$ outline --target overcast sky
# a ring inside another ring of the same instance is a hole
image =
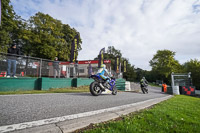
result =
[[[78,58],[80,60],[94,59],[103,47],[113,46],[117,49],[121,50],[123,56],[129,59],[132,64],[143,69],[150,70],[149,62],[157,50],[168,49],[177,53],[175,57],[181,64],[191,59],[200,59],[200,0],[11,0],[11,4],[12,4],[16,13],[25,19],[29,19],[29,17],[40,11],[51,16],[56,19],[61,20],[63,24],[68,24],[79,31],[83,42],[81,51]]]

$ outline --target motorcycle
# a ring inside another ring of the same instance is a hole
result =
[[[109,79],[103,80],[105,79],[103,79],[98,75],[92,75],[89,77],[95,80],[90,84],[90,91],[93,96],[97,96],[101,94],[101,93],[107,89],[111,91],[112,91],[112,95],[116,95],[117,93],[116,82],[115,78],[110,77],[112,78],[108,81],[110,82],[107,82],[105,81]]]
[[[148,85],[148,84],[143,85],[145,86],[141,86],[141,89],[144,94],[147,93],[148,93],[148,87],[147,89]]]

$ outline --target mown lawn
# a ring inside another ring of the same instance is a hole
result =
[[[92,126],[93,130],[86,130],[83,132],[88,133],[135,133],[142,132],[146,133],[147,132],[152,133],[173,132],[177,132],[200,133],[200,98],[197,98],[189,96],[179,95],[180,96],[175,96],[172,98],[168,100],[158,104],[153,107],[149,109],[144,110],[140,112],[134,113],[127,116],[122,117],[119,121],[115,120],[101,124],[99,124]]]
[[[33,94],[48,93],[68,93],[83,92],[89,92],[89,86],[82,86],[80,87],[79,87],[75,88],[77,87],[63,88],[57,89],[43,90],[39,90],[23,91],[14,91],[0,92],[0,95],[4,95],[17,94]]]

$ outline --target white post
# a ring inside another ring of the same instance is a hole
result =
[[[174,82],[174,76],[173,75],[174,73],[172,71],[171,76],[171,84],[173,90]]]

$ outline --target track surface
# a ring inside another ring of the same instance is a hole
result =
[[[28,122],[45,119],[50,118],[58,117],[75,114],[91,111],[108,108],[118,106],[144,101],[150,99],[162,97],[166,96],[166,94],[162,94],[160,88],[153,87],[149,87],[149,94],[144,94],[140,92],[139,93],[125,92],[120,92],[115,96],[110,94],[106,94],[98,96],[97,97],[93,96],[89,93],[65,93],[43,94],[36,94],[14,95],[8,95],[4,96],[4,95],[0,96],[0,126],[15,124],[24,122]]]

